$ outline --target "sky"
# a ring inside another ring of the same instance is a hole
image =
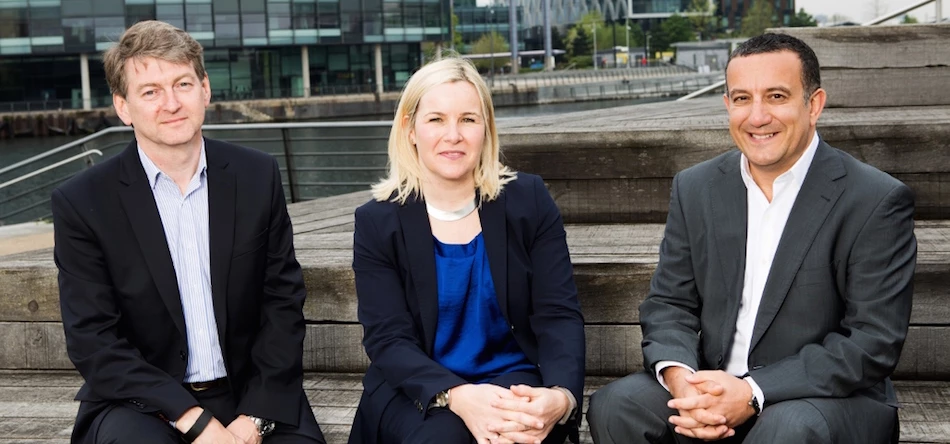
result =
[[[812,16],[825,15],[830,18],[835,14],[845,16],[856,22],[864,22],[885,14],[919,2],[921,0],[796,0],[796,9],[804,8]],[[912,11],[910,14],[922,22],[926,20],[931,22],[935,15],[935,7],[932,3]],[[950,8],[950,2],[945,1],[943,14],[947,14],[946,8]],[[874,14],[875,6],[880,14]]]

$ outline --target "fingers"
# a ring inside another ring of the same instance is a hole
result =
[[[710,408],[715,405],[716,398],[712,395],[708,394],[701,394],[701,395],[670,399],[667,404],[669,408],[677,410],[683,410],[706,409]]]
[[[530,444],[539,444],[543,441],[540,438],[523,432],[511,432],[503,434],[501,436],[515,443]]]
[[[540,429],[544,429],[544,422],[535,416],[522,411],[512,410],[501,410],[500,413],[502,418],[506,421],[515,422],[523,425],[529,428]]]
[[[522,384],[517,385],[510,386],[510,390],[514,395],[524,397],[533,398],[541,394],[541,388],[537,388]]]
[[[699,428],[690,429],[677,426],[674,430],[677,433],[688,437],[710,441],[711,440],[718,440],[733,436],[735,433],[734,429],[731,429],[724,425],[718,426],[707,426]]]
[[[705,380],[697,383],[693,383],[693,386],[697,388],[701,392],[709,394],[714,396],[718,396],[722,395],[725,391],[724,387],[720,384],[714,381],[710,380]]]

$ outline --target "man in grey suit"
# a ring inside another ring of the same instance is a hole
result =
[[[739,148],[678,173],[673,181],[669,213],[658,266],[647,298],[640,307],[645,370],[609,384],[591,396],[588,418],[595,443],[726,441],[756,443],[887,443],[896,432],[897,401],[889,376],[896,366],[908,328],[916,254],[913,194],[903,183],[822,142],[815,128],[826,100],[815,54],[804,42],[786,35],[767,34],[746,41],[735,50],[728,66],[726,102],[732,137]]]

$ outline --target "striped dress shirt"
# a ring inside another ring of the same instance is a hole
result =
[[[207,167],[205,148],[202,142],[198,167],[185,192],[181,193],[177,184],[157,167],[139,147],[138,153],[149,182],[161,219],[168,247],[175,271],[185,320],[187,341],[189,353],[184,382],[204,382],[227,376],[217,330],[212,297],[210,266],[209,207],[208,196]]]

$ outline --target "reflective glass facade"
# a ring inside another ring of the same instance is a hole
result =
[[[81,100],[80,54],[88,55],[93,106],[111,103],[101,66],[101,52],[113,44],[127,27],[141,20],[154,19],[165,21],[188,31],[204,46],[206,62],[214,95],[218,99],[257,97],[302,96],[308,86],[313,94],[349,91],[371,91],[375,89],[374,46],[380,44],[383,61],[383,85],[386,90],[399,89],[421,60],[421,41],[446,42],[450,40],[450,0],[0,0],[0,102],[39,101],[58,101],[71,108]],[[309,58],[310,84],[304,86],[302,49],[305,45]]]

